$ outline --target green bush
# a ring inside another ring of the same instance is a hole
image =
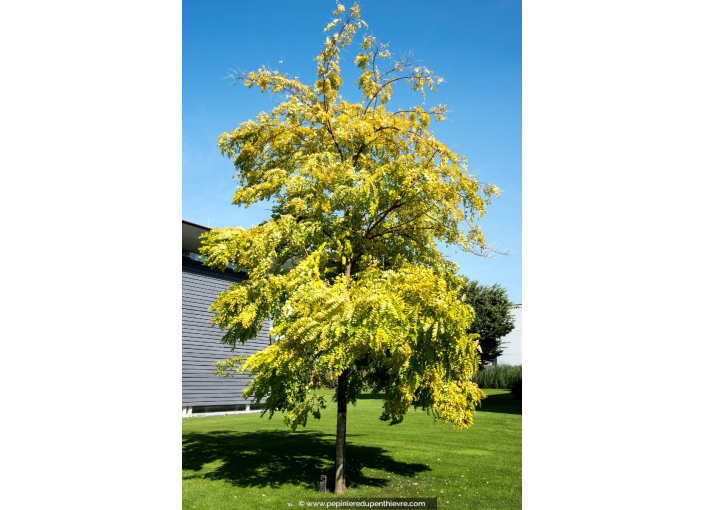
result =
[[[474,378],[474,382],[481,388],[502,389],[510,389],[515,382],[522,380],[522,366],[501,365],[487,367],[477,373]]]

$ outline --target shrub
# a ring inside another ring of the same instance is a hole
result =
[[[489,366],[478,372],[474,377],[474,381],[480,388],[495,389],[511,389],[514,383],[522,380],[522,366],[501,365]]]

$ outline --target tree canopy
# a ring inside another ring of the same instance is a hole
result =
[[[472,307],[475,313],[474,319],[469,329],[469,333],[478,335],[479,342],[481,349],[481,365],[486,365],[493,362],[503,351],[501,339],[513,330],[515,318],[510,312],[515,305],[509,299],[507,290],[497,283],[491,286],[482,285],[477,282],[464,277],[458,291],[459,296]]]
[[[326,405],[322,396],[313,392],[313,374],[337,373],[338,445],[335,490],[344,490],[344,426],[347,401],[354,403],[364,385],[384,394],[381,419],[399,424],[412,405],[421,408],[459,429],[471,426],[474,410],[484,395],[471,380],[480,362],[477,335],[468,333],[475,315],[458,291],[457,265],[445,258],[438,247],[442,243],[480,254],[488,248],[477,222],[499,189],[468,174],[466,160],[433,136],[431,122],[445,120],[446,105],[391,110],[392,87],[405,82],[424,96],[443,81],[408,55],[396,58],[368,31],[364,34],[357,57],[359,101],[354,104],[341,99],[340,51],[350,45],[359,29],[366,28],[357,3],[348,10],[339,4],[325,30],[330,33],[317,59],[317,79],[311,87],[293,77],[268,68],[235,74],[236,82],[276,96],[276,106],[219,137],[218,148],[233,161],[239,186],[231,203],[246,207],[262,200],[273,204],[271,218],[256,227],[215,229],[205,234],[202,252],[209,266],[246,271],[249,279],[223,292],[212,306],[213,320],[225,333],[222,341],[234,347],[254,337],[266,318],[271,319],[276,343],[246,359],[239,356],[217,363],[220,376],[247,370],[254,376],[243,394],[259,401],[266,398],[265,412],[283,411],[285,422],[295,429]]]

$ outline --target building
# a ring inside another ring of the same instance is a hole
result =
[[[504,350],[500,356],[495,359],[494,365],[502,364],[509,365],[522,365],[522,304],[516,304],[511,312],[515,319],[514,328],[509,334],[501,338]]]
[[[236,347],[235,351],[220,342],[223,332],[211,323],[212,313],[207,310],[219,293],[227,289],[233,284],[243,281],[247,275],[243,273],[236,273],[230,268],[224,272],[208,268],[202,264],[198,251],[201,244],[200,235],[211,229],[183,220],[182,227],[182,416],[187,417],[199,414],[250,412],[257,409],[242,397],[242,392],[250,377],[244,374],[229,378],[214,376],[214,362],[241,355],[247,356],[270,345],[268,320],[254,339]]]

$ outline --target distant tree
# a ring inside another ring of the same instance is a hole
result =
[[[479,335],[479,342],[481,349],[481,365],[484,366],[493,362],[503,351],[503,345],[501,339],[513,330],[515,320],[510,310],[515,306],[509,299],[507,290],[498,284],[491,286],[482,285],[463,276],[463,282],[458,289],[458,294],[465,299],[467,304],[471,305],[475,312],[475,317],[469,329],[469,333],[475,333]]]
[[[354,403],[365,386],[385,395],[381,419],[399,424],[412,406],[428,411],[459,430],[471,426],[476,406],[485,395],[471,379],[480,364],[476,336],[468,333],[474,313],[457,295],[457,265],[446,259],[436,245],[455,245],[468,252],[483,254],[488,248],[476,221],[483,216],[491,197],[500,194],[495,185],[483,183],[467,173],[466,160],[434,137],[430,122],[445,120],[446,106],[390,109],[392,88],[405,83],[424,94],[443,81],[408,55],[393,61],[387,48],[367,32],[354,61],[360,72],[356,82],[361,92],[359,102],[348,103],[341,97],[340,55],[352,42],[357,30],[367,25],[360,18],[357,3],[349,11],[339,4],[326,31],[332,31],[317,59],[317,79],[312,86],[268,68],[233,76],[238,82],[278,97],[277,106],[219,137],[220,151],[234,160],[239,186],[232,203],[246,207],[261,201],[272,201],[272,218],[253,228],[214,229],[204,235],[205,264],[223,269],[231,265],[248,273],[248,279],[222,293],[211,307],[214,322],[226,332],[223,342],[233,347],[254,338],[268,317],[278,341],[247,359],[239,356],[217,363],[217,373],[226,376],[248,370],[253,377],[243,396],[264,402],[268,413],[282,411],[288,426],[305,425],[309,414],[318,419],[326,401],[314,390],[324,373],[336,378],[337,428],[335,467],[335,493],[345,492],[345,452],[347,403]]]

